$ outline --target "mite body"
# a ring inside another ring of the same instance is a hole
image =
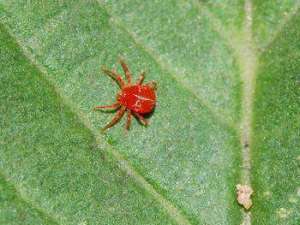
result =
[[[108,75],[115,80],[121,89],[116,98],[116,102],[110,105],[104,106],[96,106],[95,109],[109,109],[118,110],[112,121],[105,126],[102,130],[105,130],[115,125],[123,116],[127,111],[127,116],[126,129],[129,130],[131,123],[132,115],[136,117],[143,125],[148,126],[148,121],[144,117],[145,114],[152,112],[155,107],[156,103],[156,82],[152,81],[143,85],[144,73],[142,73],[136,83],[132,84],[132,76],[126,64],[123,60],[119,60],[124,71],[126,78],[127,84],[123,79],[117,72],[109,70],[104,68],[103,71]]]

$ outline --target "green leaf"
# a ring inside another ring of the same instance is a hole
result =
[[[0,224],[223,224],[300,224],[300,218],[300,53],[300,2],[295,0],[277,1],[209,1],[184,0],[148,1],[127,0],[121,1],[19,1],[0,0],[0,219]],[[158,84],[158,98],[156,110],[149,118],[150,126],[146,128],[134,121],[130,132],[124,133],[125,119],[105,134],[100,132],[100,128],[110,121],[114,114],[93,111],[93,106],[113,103],[118,86],[100,70],[102,65],[122,71],[117,62],[119,56],[124,57],[136,79],[141,71],[146,70],[146,81],[156,80]],[[235,186],[240,183],[251,186],[254,190],[253,205],[250,211],[245,211],[236,201]]]
[[[254,189],[260,191],[255,196],[255,201],[257,205],[253,211],[254,219],[253,223],[258,224],[300,224],[300,106],[300,13],[297,13],[280,31],[269,45],[268,49],[260,56],[260,66],[257,72],[257,78],[256,97],[254,103],[253,145],[253,173],[252,177]]]

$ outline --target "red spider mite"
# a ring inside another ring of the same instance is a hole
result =
[[[124,61],[120,59],[120,63],[122,67],[126,77],[127,83],[123,80],[121,76],[116,71],[112,71],[105,68],[101,68],[106,74],[116,81],[119,86],[121,90],[116,97],[116,102],[110,105],[102,106],[96,106],[95,109],[107,109],[118,110],[116,114],[111,121],[103,129],[103,131],[115,125],[123,116],[126,111],[127,113],[126,131],[130,128],[131,123],[132,115],[136,117],[143,125],[148,126],[148,121],[144,117],[145,114],[152,112],[155,107],[156,103],[156,82],[152,81],[146,84],[142,84],[145,76],[144,72],[141,73],[139,78],[136,83],[132,84],[131,79],[132,79],[132,75]]]

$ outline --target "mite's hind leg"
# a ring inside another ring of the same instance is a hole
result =
[[[95,110],[98,109],[113,109],[111,110],[117,109],[121,106],[120,105],[119,103],[115,103],[111,105],[101,106],[97,106],[94,108]]]
[[[131,110],[129,110],[127,111],[127,115],[126,128],[125,126],[126,130],[129,130],[131,125],[132,118],[132,114]]]
[[[126,110],[126,108],[127,107],[123,106],[117,111],[117,113],[113,118],[110,123],[105,126],[102,130],[103,131],[104,131],[109,128],[113,126],[121,119],[124,114]]]
[[[138,120],[145,126],[149,125],[148,124],[148,121],[141,115],[137,113],[133,113],[135,117],[137,117]]]

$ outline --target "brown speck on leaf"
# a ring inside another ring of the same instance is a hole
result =
[[[236,186],[237,196],[237,200],[239,204],[243,206],[246,210],[250,209],[252,205],[251,195],[253,194],[253,191],[251,187],[247,185],[245,185],[237,184]]]
[[[248,148],[249,146],[248,142],[245,142],[244,144],[244,148]]]

